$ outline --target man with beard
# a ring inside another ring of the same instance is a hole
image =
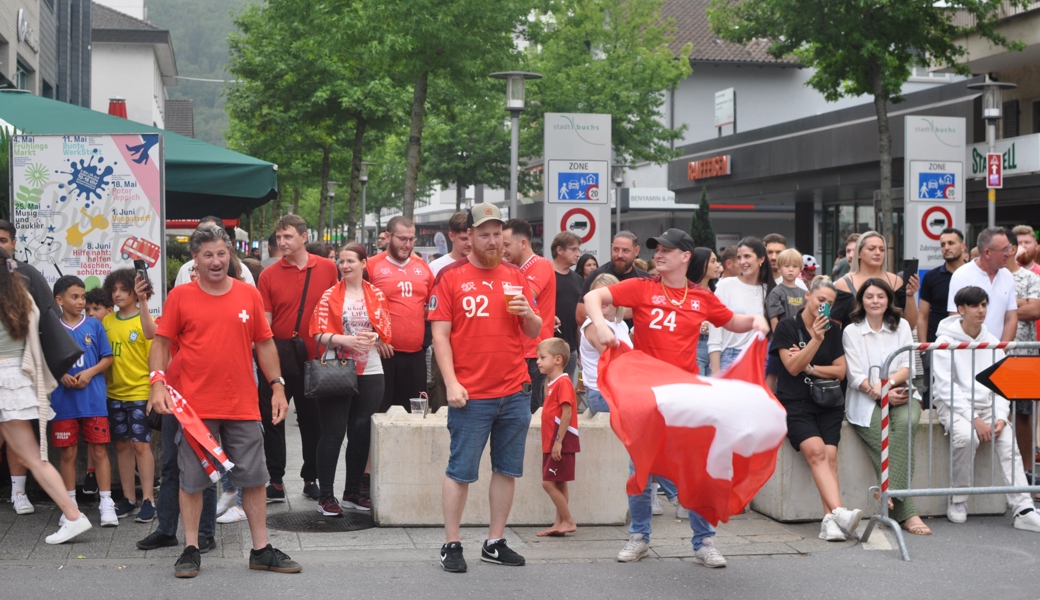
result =
[[[410,398],[417,398],[427,387],[426,355],[423,347],[427,304],[433,283],[433,275],[424,261],[411,255],[416,241],[414,221],[402,216],[394,216],[387,225],[389,236],[386,252],[378,255],[366,262],[370,282],[382,291],[388,300],[393,331],[393,345],[377,342],[377,350],[381,358],[385,384],[380,412],[385,412],[394,404],[410,410]]]
[[[524,341],[525,355],[532,387],[531,400],[531,408],[532,414],[543,405],[546,375],[542,374],[537,365],[537,348],[541,341],[554,337],[556,298],[556,280],[552,263],[543,257],[534,253],[531,244],[533,233],[531,225],[524,219],[510,219],[503,228],[503,259],[520,268],[532,292],[536,311],[542,322],[542,330],[538,337]]]
[[[381,252],[385,251],[389,242],[389,232],[383,231],[385,232],[380,232],[377,241],[377,249]]]
[[[950,282],[955,271],[965,264],[966,249],[962,232],[954,228],[945,228],[940,235],[940,247],[944,260],[944,264],[927,272],[922,280],[917,325],[918,338],[923,342],[935,342],[938,324],[948,316],[947,310]],[[921,357],[924,371],[923,400],[923,407],[927,408],[930,404],[931,364],[931,352],[924,352]]]
[[[282,364],[286,394],[295,402],[301,440],[303,464],[301,470],[304,495],[316,501],[320,494],[317,483],[316,451],[321,432],[320,421],[316,402],[304,396],[304,361],[316,355],[317,349],[313,336],[307,335],[315,307],[325,291],[338,282],[338,269],[333,261],[306,252],[307,224],[299,215],[285,215],[276,223],[276,238],[283,258],[262,271],[258,288],[264,303],[265,313],[276,340],[290,340],[301,337],[307,355],[298,357],[292,366]],[[285,424],[272,420],[272,390],[264,378],[259,379],[259,403],[264,426],[264,449],[271,482],[267,490],[267,502],[285,502],[284,476],[286,463]]]
[[[1012,233],[1016,237],[1020,253],[1018,257],[1019,264],[1040,276],[1040,264],[1037,264],[1036,259],[1040,251],[1037,241],[1036,233],[1031,226],[1025,225],[1020,225],[1013,228]]]
[[[585,279],[578,302],[576,312],[576,321],[579,325],[585,322],[586,314],[584,303],[584,297],[591,289],[592,282],[602,273],[609,273],[618,278],[618,282],[637,277],[649,277],[649,273],[634,267],[634,261],[639,255],[640,249],[637,236],[631,232],[623,230],[614,235],[611,247],[611,258],[610,262],[597,268]],[[626,323],[632,326],[631,320],[626,318]]]
[[[534,339],[541,333],[542,321],[531,306],[532,290],[519,268],[502,263],[503,221],[499,208],[482,202],[469,210],[469,232],[473,247],[467,261],[458,261],[439,272],[429,303],[435,354],[446,384],[449,409],[447,421],[451,449],[442,490],[446,542],[440,552],[441,567],[450,573],[467,571],[460,535],[460,526],[470,484],[478,480],[481,457],[490,436],[492,473],[489,490],[490,523],[488,540],[482,546],[480,560],[494,564],[521,566],[526,560],[505,545],[504,532],[515,490],[515,479],[523,475],[525,443],[531,419],[528,369],[524,357],[524,338]]]

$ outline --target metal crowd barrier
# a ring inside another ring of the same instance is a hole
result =
[[[923,466],[913,456],[914,450],[913,429],[920,424],[908,418],[909,459],[907,466],[908,489],[891,489],[889,485],[889,418],[888,385],[883,388],[881,406],[881,485],[871,486],[868,491],[869,496],[879,495],[881,514],[872,515],[860,540],[867,543],[875,525],[888,525],[895,534],[903,560],[908,562],[910,558],[900,524],[889,516],[888,499],[934,496],[1028,493],[1032,496],[1040,491],[1040,485],[1032,485],[1030,481],[1039,483],[1037,462],[1033,461],[1032,475],[1025,481],[1015,481],[1016,472],[1012,471],[1012,481],[997,486],[996,477],[1003,479],[996,453],[994,439],[990,443],[990,485],[978,485],[975,480],[975,459],[971,461],[969,487],[934,487],[934,424],[940,422],[935,409],[935,365],[938,360],[950,360],[952,373],[957,352],[972,352],[971,373],[974,382],[978,374],[976,367],[976,351],[991,352],[995,358],[995,350],[1040,350],[1040,342],[963,342],[959,343],[922,343],[901,347],[886,358],[883,367],[871,367],[871,381],[876,381],[874,371],[887,374],[896,358],[904,352],[931,352],[931,379],[928,387],[932,409],[928,411],[928,436],[927,487],[913,488],[913,471]],[[1011,403],[1010,414],[1013,457],[1019,454],[1017,440],[1015,403],[1040,401],[1040,369],[1037,369],[1038,378],[1027,396],[1007,398]],[[1037,409],[1040,405],[1034,403],[1034,410],[1030,416],[1031,440],[1030,448],[1035,452],[1037,440]],[[915,386],[915,362],[912,356],[909,362],[910,378],[907,383],[912,399],[918,390]],[[950,459],[949,480],[953,486],[953,436],[947,433]],[[973,384],[971,392],[971,423],[975,420],[975,388]],[[991,393],[990,427],[995,425],[993,414],[997,396]],[[950,421],[953,417],[955,398],[943,399],[950,410]],[[970,445],[977,435],[973,430]],[[983,445],[980,441],[975,457]]]

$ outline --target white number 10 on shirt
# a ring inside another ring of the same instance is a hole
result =
[[[402,297],[412,297],[413,293],[413,289],[412,282],[408,281],[399,281],[396,286],[400,288]]]
[[[479,295],[475,297],[467,296],[462,298],[462,306],[465,311],[466,317],[489,317],[487,310],[489,301],[486,295]]]
[[[675,311],[670,311],[666,316],[663,309],[658,308],[654,308],[650,311],[652,319],[648,326],[651,329],[662,329],[667,326],[673,333],[676,326],[676,315]]]

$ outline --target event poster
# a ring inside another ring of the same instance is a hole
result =
[[[64,274],[80,276],[88,290],[101,286],[106,275],[116,268],[133,268],[135,259],[144,261],[155,292],[149,308],[154,317],[160,315],[165,281],[164,199],[162,139],[160,134],[127,135],[14,135],[11,139],[12,222],[16,229],[16,259],[28,262],[40,270],[51,285]]]

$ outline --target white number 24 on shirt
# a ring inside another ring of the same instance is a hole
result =
[[[650,311],[651,313],[652,319],[648,326],[651,329],[662,329],[666,326],[673,333],[676,326],[676,311],[670,311],[666,317],[664,310],[659,308],[654,308]]]

